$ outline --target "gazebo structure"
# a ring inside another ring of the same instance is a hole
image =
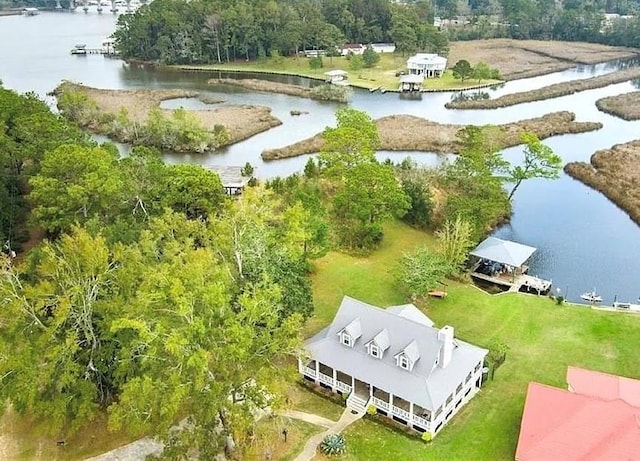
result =
[[[347,77],[348,73],[343,70],[338,69],[325,72],[325,80],[327,83],[345,86],[349,85],[348,84]]]
[[[226,194],[232,196],[241,194],[251,179],[251,176],[242,176],[242,167],[240,166],[212,165],[214,166],[208,166],[207,168],[217,173],[220,177],[221,182],[225,190]]]
[[[527,274],[528,270],[527,261],[537,248],[493,237],[488,237],[469,253],[470,255],[479,258],[477,263],[473,265],[472,277],[495,284],[508,287],[509,291],[533,291],[543,295],[548,292],[551,286],[551,281],[544,280]]]
[[[424,76],[416,74],[409,74],[401,77],[400,84],[400,91],[403,93],[420,93],[424,79]]]

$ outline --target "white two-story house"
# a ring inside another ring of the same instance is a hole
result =
[[[426,78],[439,78],[443,75],[447,65],[447,58],[436,55],[438,54],[422,53],[418,53],[407,60],[407,70],[410,75],[421,75]]]
[[[305,378],[335,392],[348,395],[347,406],[361,412],[372,405],[382,414],[421,432],[427,432],[435,436],[454,414],[476,394],[482,383],[483,361],[488,351],[457,339],[451,326],[436,328],[431,320],[412,304],[382,309],[345,296],[332,324],[306,342],[307,357],[299,360],[299,370]]]

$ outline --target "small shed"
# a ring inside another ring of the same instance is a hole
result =
[[[406,93],[413,93],[421,91],[424,79],[423,75],[411,74],[402,76],[400,82],[400,88],[401,92]]]
[[[231,196],[241,194],[252,178],[252,176],[242,176],[242,166],[237,166],[215,165],[213,166],[208,166],[207,168],[217,173],[220,177],[221,181],[226,193]]]
[[[328,83],[342,85],[348,85],[347,81],[347,77],[348,73],[343,70],[338,69],[325,72],[325,81]]]

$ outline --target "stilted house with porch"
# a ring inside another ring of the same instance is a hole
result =
[[[436,54],[426,53],[418,53],[407,60],[407,69],[409,74],[416,75],[421,75],[426,78],[440,78],[444,74],[447,64],[447,59]]]
[[[382,309],[345,296],[332,324],[306,342],[307,358],[299,360],[299,370],[303,377],[333,391],[347,396],[347,406],[361,412],[372,406],[380,413],[420,432],[428,432],[434,437],[450,419],[477,393],[481,386],[483,362],[488,351],[457,339],[451,326],[436,328],[431,320],[412,304]]]

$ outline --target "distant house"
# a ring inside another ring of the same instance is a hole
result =
[[[436,54],[424,53],[419,53],[407,59],[407,69],[409,74],[421,75],[427,78],[442,77],[447,65],[447,59]]]
[[[345,44],[340,48],[340,52],[341,56],[346,56],[350,54],[357,55],[362,55],[364,52],[366,48],[363,44],[356,44],[350,43],[352,44]]]
[[[487,350],[456,339],[451,325],[437,329],[431,320],[412,304],[391,307],[382,309],[348,297],[344,297],[333,323],[305,343],[309,358],[299,360],[299,370],[304,378],[347,397],[347,406],[361,412],[373,405],[380,413],[420,432],[427,432],[434,436],[478,391],[482,383],[482,369]]]
[[[369,46],[371,46],[373,50],[377,53],[394,53],[396,49],[396,45],[392,43],[373,43]]]
[[[561,389],[533,382],[529,384],[522,419],[515,459],[519,461],[541,461],[556,460],[569,461],[640,460],[640,381],[633,379],[572,367],[567,370],[568,390]]]

